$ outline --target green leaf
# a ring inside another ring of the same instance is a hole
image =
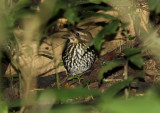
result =
[[[15,107],[19,107],[22,106],[21,103],[21,99],[19,99],[8,103],[9,108]]]
[[[141,53],[141,49],[139,48],[128,48],[130,49],[125,49],[124,52],[127,57],[128,57]]]
[[[136,54],[138,55],[131,56],[129,59],[130,61],[138,67],[141,68],[144,64],[143,57],[142,59],[142,54]]]
[[[82,89],[83,88],[90,84],[90,80],[86,80],[82,85]]]
[[[56,100],[61,100],[72,99],[78,97],[87,97],[93,95],[91,96],[96,96],[100,94],[100,93],[95,90],[90,90],[83,88],[77,88],[73,89],[61,89],[49,90],[45,90],[38,93],[38,98],[42,96],[39,96],[43,94],[43,93],[47,93],[49,95],[53,95],[51,97],[49,96],[47,97],[58,99]]]
[[[94,10],[92,9],[105,10],[106,11],[113,10],[113,8],[104,6],[100,6],[99,4],[97,5],[98,4],[91,6],[90,6],[85,9],[88,10]]]
[[[160,7],[159,9],[160,1],[160,0],[149,0],[148,2],[149,8],[151,11],[155,10],[157,12],[155,13],[160,13]]]
[[[108,25],[105,30],[107,35],[109,35],[115,33],[118,27],[119,21],[120,20],[115,19],[117,20],[114,20],[110,23]]]
[[[19,74],[13,74],[12,76],[15,78],[19,77]]]
[[[68,81],[71,80],[72,80],[78,77],[74,76],[72,76],[67,79]]]
[[[10,78],[18,78],[19,76],[19,74],[12,74],[14,75],[7,77]]]
[[[79,105],[75,104],[71,104],[73,105],[64,105],[60,107],[57,107],[52,109],[47,113],[98,113],[96,112],[95,112],[95,108],[93,107],[91,107],[90,103],[88,106],[87,104],[83,105],[77,104]]]
[[[80,74],[78,75],[69,77],[67,80],[79,79],[83,79],[80,77],[84,74]]]
[[[130,78],[121,82],[119,82],[115,84],[108,88],[107,89],[103,94],[102,97],[103,95],[102,100],[105,98],[105,99],[109,99],[110,97],[110,99],[114,97],[112,96],[114,96],[121,90],[128,85],[134,80]]]
[[[116,32],[117,28],[118,28],[119,20],[114,20],[105,26],[103,28],[96,36],[94,39],[94,46],[97,51],[100,51],[102,43],[102,39],[106,33],[108,35]]]
[[[130,61],[138,67],[141,68],[142,67],[144,63],[142,55],[141,50],[140,48],[136,49],[137,48],[132,48],[130,49],[126,49],[124,52],[126,55],[129,61]]]
[[[108,103],[108,100],[104,101],[105,102],[100,105],[99,104],[100,109],[105,113],[109,111],[112,113],[140,113],[138,112],[145,113],[160,113],[159,108],[160,104],[159,100],[159,96],[154,93],[156,92],[151,92],[151,95],[147,95],[142,97],[133,98],[127,99],[129,100],[120,99],[116,99],[110,100]]]
[[[61,62],[60,61],[59,66],[64,66],[63,62]]]
[[[100,31],[98,35],[97,34],[94,40],[94,46],[97,51],[100,51],[102,45],[102,41],[103,35],[100,34]]]
[[[98,79],[99,81],[103,79],[103,74],[106,73],[116,67],[120,65],[121,63],[122,65],[122,61],[118,60],[117,61],[115,60],[108,62],[106,65],[101,68],[99,74],[98,75]]]
[[[32,3],[31,2],[30,0],[20,0],[15,4],[13,5],[13,9],[16,10],[18,10]]]
[[[106,3],[107,2],[110,0],[101,0]]]
[[[78,14],[78,12],[79,8],[77,7],[75,8],[68,8],[65,13],[64,16],[67,20],[68,18],[68,22],[72,24],[75,24],[76,21],[77,23],[80,19],[77,14]]]
[[[97,3],[101,2],[101,0],[89,0],[90,2]]]
[[[135,36],[133,36],[129,35],[128,38],[130,40],[136,39],[135,38]]]
[[[8,108],[7,104],[3,101],[0,101],[0,113],[8,113]]]
[[[130,24],[128,23],[123,23],[125,22],[121,23],[121,27],[124,29],[125,28]]]

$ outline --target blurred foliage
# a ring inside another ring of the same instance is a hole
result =
[[[119,21],[117,20],[113,20],[113,21],[103,27],[103,28],[96,36],[94,40],[94,46],[97,51],[100,51],[101,49],[102,44],[102,40],[104,36],[104,35],[108,34],[107,35],[115,33],[118,27]]]
[[[124,52],[128,60],[130,61],[138,67],[141,68],[144,64],[144,62],[142,56],[141,49],[140,48],[136,49],[138,48],[129,48],[131,49],[126,49]]]
[[[63,88],[56,90],[45,90],[41,92],[39,92],[37,98],[38,96],[38,98],[42,96],[40,95],[47,95],[45,94],[53,95],[49,98],[58,99],[56,100],[66,101],[68,99],[82,98],[87,97],[91,95],[94,96],[98,96],[100,93],[95,90],[88,90],[84,88],[78,88],[78,87],[74,89],[63,89]],[[46,98],[48,98],[47,96]]]
[[[77,17],[79,8],[77,7],[75,8],[70,8],[65,12],[64,16],[68,21],[70,23],[74,25],[76,21],[77,22],[81,20],[79,18],[78,15]]]
[[[97,51],[100,51],[102,46],[105,35],[109,35],[117,33],[118,26],[125,28],[129,23],[122,23],[119,19],[108,14],[96,12],[100,10],[103,11],[108,11],[115,10],[110,6],[104,3],[110,0],[45,0],[44,3],[38,4],[37,7],[39,7],[39,11],[32,9],[32,2],[29,0],[18,0],[18,2],[12,2],[12,4],[8,5],[6,0],[0,0],[0,44],[3,45],[3,42],[8,42],[11,40],[17,41],[17,46],[18,40],[13,31],[17,26],[20,27],[21,25],[20,21],[27,18],[31,18],[36,15],[40,21],[41,31],[39,37],[45,36],[49,28],[58,23],[57,18],[64,18],[68,19],[67,27],[70,31],[73,25],[75,29],[78,23],[86,20],[91,17],[101,17],[109,21],[109,23],[102,22],[101,24],[95,23],[103,27],[101,31],[97,35],[93,41],[93,44]],[[10,110],[15,109],[33,105],[37,107],[37,113],[44,113],[42,112],[51,113],[53,112],[58,113],[86,113],[90,112],[97,113],[132,113],[139,112],[152,113],[156,113],[160,111],[159,108],[160,104],[159,99],[160,95],[155,91],[151,90],[143,97],[134,97],[124,100],[123,96],[115,98],[117,94],[121,91],[133,81],[131,78],[113,85],[106,90],[102,93],[96,90],[82,88],[66,89],[58,89],[46,90],[38,91],[36,95],[36,99],[35,103],[28,102],[27,104],[23,104],[23,99],[18,100],[7,103],[0,98],[0,113],[8,113],[8,109]],[[124,53],[125,53],[127,59],[135,65],[140,68],[144,65],[141,49],[131,48],[133,49],[126,49]],[[103,79],[103,74],[121,65],[125,61],[119,60],[112,60],[114,61],[106,62],[105,64],[100,70],[98,77],[99,81]],[[158,14],[160,11],[160,0],[149,0],[149,6],[150,10],[155,10]],[[92,97],[96,104],[91,105],[90,103],[79,104],[73,105],[76,100],[84,100],[88,97]],[[53,54],[42,51],[49,56],[53,56]],[[135,38],[132,36],[127,37],[131,40]],[[84,86],[88,85],[90,81],[86,81],[86,85],[85,83]],[[19,76],[18,74],[14,74],[15,77]],[[6,44],[3,48],[7,48]],[[98,97],[99,101],[95,101]],[[58,64],[63,66],[63,63]],[[75,78],[73,76],[70,80]]]
[[[155,11],[156,13],[160,13],[160,9],[159,4],[160,4],[160,0],[148,0],[149,8],[151,11]]]
[[[84,99],[84,98],[92,95],[93,96],[99,96],[100,94],[101,93],[95,90],[91,90],[90,88],[90,90],[83,88],[77,88],[79,87],[72,89],[63,89],[65,88],[57,89],[51,89],[39,91],[37,93],[37,101],[39,101],[39,104],[43,103],[44,101],[44,103],[48,101],[52,101],[57,102],[55,101],[59,102],[57,101],[63,102],[67,102],[68,99],[75,100],[73,99],[77,99],[79,98]],[[21,100],[15,100],[17,101],[9,102],[8,105],[10,107],[16,107],[21,106]],[[28,103],[28,105],[31,105],[35,103],[33,103]]]
[[[0,113],[8,113],[8,107],[6,103],[7,102],[1,101],[0,102]]]
[[[120,113],[129,113],[127,112],[131,113],[142,112],[148,113],[159,112],[159,106],[160,104],[159,99],[159,95],[156,95],[155,92],[151,91],[149,92],[152,94],[149,94],[144,97],[142,97],[132,98],[126,101],[127,100],[121,99],[114,99],[110,101],[111,102],[105,101],[102,105],[101,103],[100,108],[102,111],[103,112]]]
[[[37,102],[36,104],[38,108],[37,111],[39,113],[47,112],[48,113],[54,112],[61,113],[65,112],[66,113],[73,113],[76,111],[79,113],[89,112],[102,113],[114,112],[115,113],[126,113],[130,112],[133,113],[137,112],[142,111],[146,113],[151,113],[159,111],[159,106],[160,104],[159,99],[160,99],[158,94],[153,90],[148,91],[148,92],[145,97],[133,97],[127,100],[126,101],[123,97],[117,98],[115,98],[116,94],[133,81],[132,79],[129,79],[122,82],[116,83],[118,84],[113,85],[109,88],[103,93],[100,93],[95,90],[89,90],[82,88],[70,89],[50,90],[45,90],[38,92],[37,98]],[[88,104],[78,104],[76,100],[83,99],[86,97],[91,96],[91,95],[96,98],[98,97],[101,100],[97,102],[98,103],[92,105]],[[9,103],[8,104],[9,107],[17,107],[20,105],[19,102],[14,101]],[[57,101],[57,100],[61,100],[61,104],[56,105]],[[35,104],[33,103],[29,103],[28,106],[33,105]],[[76,101],[77,104],[73,105]],[[56,104],[53,107],[52,104]],[[49,109],[48,106],[52,106]],[[62,103],[67,103],[65,104]]]

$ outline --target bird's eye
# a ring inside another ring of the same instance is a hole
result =
[[[80,36],[80,34],[79,33],[75,33],[76,38],[79,38]]]

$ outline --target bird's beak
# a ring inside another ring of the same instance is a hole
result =
[[[69,36],[70,38],[70,35],[68,34],[66,34],[61,37],[64,39],[68,39]]]
[[[74,38],[74,34],[71,32],[68,34],[66,34],[61,37],[64,39],[73,39]]]

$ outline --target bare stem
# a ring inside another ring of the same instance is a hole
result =
[[[122,48],[121,39],[120,40],[120,54],[122,52]]]
[[[128,78],[128,60],[127,60],[125,65],[124,66],[124,72],[123,77],[124,75],[124,80],[127,80]],[[129,95],[128,87],[127,89],[126,87],[124,91],[125,95],[125,98],[128,99]]]

